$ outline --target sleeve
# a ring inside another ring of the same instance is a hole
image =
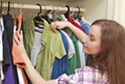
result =
[[[53,56],[55,56],[59,59],[61,59],[64,55],[65,57],[66,53],[63,43],[62,38],[59,32],[58,31],[58,36],[56,36],[55,46],[54,50],[55,48],[54,52],[55,51],[54,53],[56,54]]]
[[[81,78],[81,74],[82,75],[80,71],[80,67],[78,70],[77,68],[74,72],[74,74],[68,76],[65,74],[64,74],[59,77],[58,78],[57,80],[56,78],[55,84],[78,84],[78,83]]]
[[[77,84],[77,81],[73,80],[73,77],[76,75],[73,74],[69,76],[68,76],[65,74],[61,75],[57,80],[56,78],[55,84]]]

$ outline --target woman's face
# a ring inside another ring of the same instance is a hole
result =
[[[89,30],[89,34],[86,38],[82,39],[83,45],[84,45],[83,52],[85,52],[87,54],[91,54],[92,56],[96,56],[101,50],[101,26],[96,25],[92,25],[90,29]]]

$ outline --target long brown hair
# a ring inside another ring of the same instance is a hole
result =
[[[90,59],[90,66],[96,68],[95,65],[99,67],[98,68],[102,73],[107,72],[109,84],[125,84],[125,31],[123,27],[121,25],[114,21],[110,20],[100,19],[102,20],[97,20],[91,25],[97,25],[101,27],[101,33],[102,31],[101,40],[101,51],[97,57],[93,59],[91,55],[89,55]]]

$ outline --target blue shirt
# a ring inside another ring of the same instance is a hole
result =
[[[88,24],[84,24],[83,21],[80,21],[80,25],[83,27],[85,27],[88,31],[90,28],[90,26]]]
[[[61,35],[63,42],[66,53],[66,55],[61,59],[55,58],[55,60],[53,64],[52,75],[51,74],[51,79],[55,79],[59,77],[61,75],[65,73],[67,74],[68,72],[68,54],[69,46],[67,38],[64,33],[63,33],[59,30],[58,30]]]

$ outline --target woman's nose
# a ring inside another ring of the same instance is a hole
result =
[[[84,39],[82,39],[82,43],[85,44],[87,43],[87,41],[84,37]]]

